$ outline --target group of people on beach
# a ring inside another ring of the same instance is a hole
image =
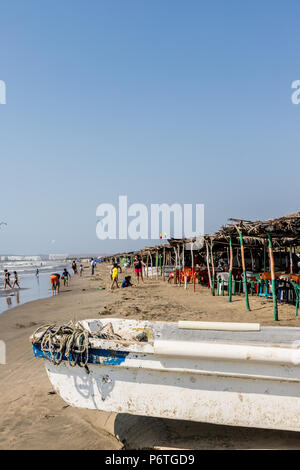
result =
[[[58,273],[53,273],[50,275],[50,279],[51,285],[52,296],[59,294],[60,287],[60,283],[61,279],[64,283],[64,286],[68,286],[69,284],[69,278],[71,278],[71,276],[69,272],[68,272],[66,268],[64,268],[64,270],[62,274],[61,275]]]
[[[74,275],[78,275],[79,274],[81,278],[83,271],[83,266],[81,263],[79,267],[79,271],[78,273],[78,269],[76,261],[74,260],[72,263],[72,267],[73,273]]]
[[[69,280],[71,277],[71,275],[65,267],[64,270],[62,274],[57,273],[53,273],[50,275],[50,279],[52,295],[53,296],[58,294],[60,290],[60,282],[63,281],[65,287],[69,285]],[[80,264],[79,269],[75,260],[73,260],[72,265],[73,274],[74,276],[79,274],[81,278],[82,277],[83,271],[83,266],[84,265]]]
[[[69,280],[72,277],[65,267],[62,274],[56,273],[51,273],[50,278],[52,296],[57,295],[60,290],[60,282],[64,281],[64,286],[68,286]],[[122,270],[118,263],[114,262],[111,268],[110,273],[111,282],[110,289],[119,288],[118,278],[119,272],[122,273]],[[8,288],[12,289],[16,286],[20,288],[18,275],[16,271],[13,272],[14,278],[12,285],[10,279],[11,275],[6,268],[4,271],[4,289]],[[135,272],[137,284],[138,284],[140,279],[144,283],[142,270],[143,266],[146,266],[144,262],[136,255],[132,264]],[[75,259],[72,263],[73,274],[82,276],[83,270],[83,266],[81,263],[78,269]],[[123,288],[136,285],[131,283],[131,275],[125,277],[121,284],[122,289]],[[94,274],[96,263],[93,257],[90,261],[91,267],[91,274]],[[39,269],[36,269],[35,276],[39,278]]]
[[[110,290],[114,290],[114,287],[119,288],[118,279],[118,274],[122,272],[122,270],[118,263],[114,262],[112,266],[110,271],[111,283]],[[133,265],[136,277],[137,283],[138,285],[140,278],[142,282],[144,282],[143,278],[142,267],[147,265],[145,265],[145,264],[138,255],[136,255],[133,261]],[[126,276],[121,285],[121,288],[123,288],[131,286],[135,286],[136,285],[131,283],[131,276]]]
[[[4,271],[4,289],[5,291],[8,286],[11,290],[12,288],[13,290],[16,285],[19,289],[20,287],[19,282],[18,275],[16,271],[13,272],[14,276],[13,284],[11,285],[10,281],[10,277],[11,275],[6,268]]]

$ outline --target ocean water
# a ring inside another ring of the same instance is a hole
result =
[[[51,296],[50,273],[55,272],[61,274],[66,266],[66,268],[72,276],[71,266],[67,263],[62,261],[46,261],[41,267],[40,263],[8,262],[0,263],[0,314],[10,309],[31,301],[44,298]],[[5,291],[3,288],[4,282],[4,269],[8,269],[11,275],[10,280],[13,285],[14,276],[13,271],[17,271],[19,279],[20,290],[16,287],[11,291],[8,287]],[[37,266],[40,271],[39,276],[35,276]]]

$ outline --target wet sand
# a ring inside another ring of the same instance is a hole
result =
[[[247,313],[244,297],[234,297],[231,305],[223,296],[212,298],[208,289],[197,285],[195,294],[189,285],[187,291],[182,287],[171,285],[159,279],[145,279],[145,283],[133,288],[109,290],[109,266],[98,266],[94,276],[90,276],[90,268],[85,268],[83,278],[74,277],[68,287],[62,287],[60,295],[21,305],[0,315],[0,339],[6,342],[7,352],[6,365],[0,365],[0,449],[113,449],[132,448],[229,449],[300,449],[300,433],[241,428],[135,416],[72,408],[53,392],[42,361],[33,357],[29,336],[39,325],[55,321],[59,323],[89,318],[116,317],[169,321],[186,320],[259,322],[263,325],[300,326],[300,318],[295,318],[295,306],[279,305],[279,322],[273,322],[272,303],[260,298],[250,297],[252,311]],[[120,275],[120,280],[128,274],[128,270]]]

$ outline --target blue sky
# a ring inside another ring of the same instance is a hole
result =
[[[299,142],[300,106],[291,103],[291,83],[300,78],[299,25],[300,2],[251,1],[151,0],[71,0],[42,2],[38,0],[6,0],[1,3],[0,32],[0,77],[7,85],[7,105],[0,105],[1,195],[0,218],[9,224],[0,231],[0,253],[109,252],[143,246],[144,241],[102,241],[96,238],[96,208],[101,202],[117,203],[119,194],[128,195],[128,203],[205,203],[205,232],[214,231],[230,217],[250,219],[275,217],[299,210]]]

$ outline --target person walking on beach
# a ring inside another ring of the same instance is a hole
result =
[[[82,276],[83,270],[83,266],[81,263],[80,265],[79,272],[81,278]]]
[[[118,271],[119,269],[121,273],[122,271],[122,270],[120,266],[116,263],[115,262],[111,269],[110,274],[111,274],[111,278],[112,282],[111,283],[110,289],[111,291],[114,287],[115,284],[117,288],[119,288],[118,281]]]
[[[59,293],[60,285],[60,276],[58,273],[54,273],[50,275],[51,288],[52,292],[52,296],[53,296]]]
[[[146,266],[144,262],[138,257],[140,256],[135,255],[134,262],[133,261],[134,267],[134,268],[137,280],[137,283],[139,283],[139,278],[140,276],[143,283],[144,281],[143,279],[142,266]]]
[[[73,275],[77,274],[77,265],[75,261],[75,259],[72,263],[73,274],[75,274]]]
[[[10,282],[10,274],[6,268],[4,271],[5,276],[4,279],[4,289],[6,289],[6,286],[10,286],[8,287],[12,288]]]
[[[71,277],[69,273],[65,267],[64,270],[62,274],[62,277],[64,282],[64,286],[68,286],[69,278]]]
[[[96,262],[92,257],[91,260],[91,275],[94,275],[95,265],[96,267]]]
[[[20,288],[18,280],[18,275],[16,271],[14,271],[14,279],[12,288],[16,287],[15,286],[16,284],[18,288]]]

